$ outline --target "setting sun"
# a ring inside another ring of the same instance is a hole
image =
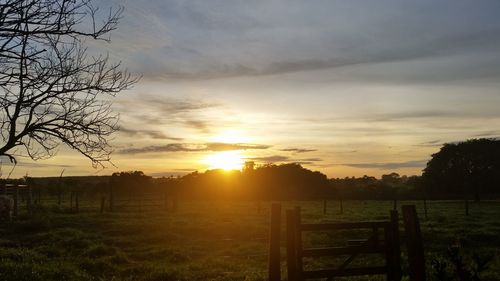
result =
[[[208,164],[210,169],[238,170],[241,169],[244,162],[243,157],[240,151],[224,151],[222,152],[218,152],[207,156],[204,162]]]

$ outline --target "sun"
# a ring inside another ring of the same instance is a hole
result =
[[[204,162],[209,165],[209,169],[213,169],[236,170],[240,170],[244,163],[243,157],[241,151],[236,150],[234,151],[227,151],[219,152],[211,154],[206,157]]]

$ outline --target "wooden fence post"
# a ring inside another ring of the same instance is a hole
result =
[[[79,193],[77,190],[75,193],[75,212],[78,213],[79,213]]]
[[[399,232],[399,221],[398,212],[395,210],[390,210],[390,228],[385,230],[385,238],[387,251],[388,271],[388,280],[400,281],[402,276],[401,265],[401,254]]]
[[[281,281],[280,254],[280,246],[281,224],[281,204],[271,204],[271,219],[269,239],[270,246],[269,251],[269,281]]]
[[[301,208],[299,207],[295,207],[295,248],[296,258],[297,278],[298,280],[302,280],[303,276],[303,268],[302,249],[302,232],[300,228],[301,222]]]
[[[13,211],[13,215],[16,216],[18,215],[18,204],[19,192],[19,188],[16,184],[14,187],[14,202]]]
[[[28,212],[31,216],[32,213],[32,191],[31,187],[28,187],[28,194],[26,204]]]
[[[402,207],[404,224],[406,236],[406,240],[408,251],[409,273],[410,281],[426,281],[426,272],[425,263],[424,250],[421,232],[418,218],[415,205],[404,205]]]
[[[286,215],[287,247],[287,267],[288,281],[298,281],[297,270],[296,247],[296,242],[295,238],[296,230],[296,215],[295,210],[291,209],[286,211]]]
[[[113,186],[114,185],[110,184],[109,191],[109,211],[112,212],[114,211],[114,201]]]

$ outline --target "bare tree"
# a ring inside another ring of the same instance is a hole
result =
[[[92,0],[1,0],[0,13],[0,156],[6,156],[15,164],[17,156],[28,156],[34,160],[47,158],[53,156],[60,145],[64,144],[79,152],[91,160],[94,167],[102,166],[110,160],[111,147],[108,142],[109,136],[118,129],[117,124],[118,116],[110,108],[112,99],[117,93],[128,88],[136,82],[137,78],[132,77],[117,64],[110,63],[107,55],[90,55],[85,44],[87,40],[96,40],[109,41],[109,33],[116,28],[122,9],[109,10],[103,20],[96,17],[98,9],[92,5]]]

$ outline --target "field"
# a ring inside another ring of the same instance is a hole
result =
[[[249,202],[235,203],[213,202],[179,202],[177,212],[167,212],[161,208],[148,208],[100,214],[96,211],[85,211],[75,214],[51,206],[38,209],[32,218],[22,214],[15,222],[0,222],[0,280],[206,280],[266,280],[269,218],[270,202]],[[491,257],[489,268],[481,274],[482,280],[500,280],[500,202],[491,201],[471,204],[470,216],[464,216],[463,203],[455,201],[430,201],[428,219],[423,218],[422,202],[401,202],[405,204],[416,204],[419,212],[428,262],[439,256],[444,256],[449,245],[460,241],[465,252]],[[283,209],[301,205],[304,222],[387,220],[393,202],[371,201],[344,201],[344,214],[339,214],[338,203],[332,200],[328,204],[328,213],[323,215],[323,201],[283,202]],[[332,243],[351,234],[340,235],[324,234],[305,236],[305,244]],[[310,262],[306,265],[312,267],[325,266],[333,261]],[[285,249],[282,247],[282,275],[285,280]],[[368,258],[360,262],[371,262]],[[358,280],[379,280],[371,278]]]

